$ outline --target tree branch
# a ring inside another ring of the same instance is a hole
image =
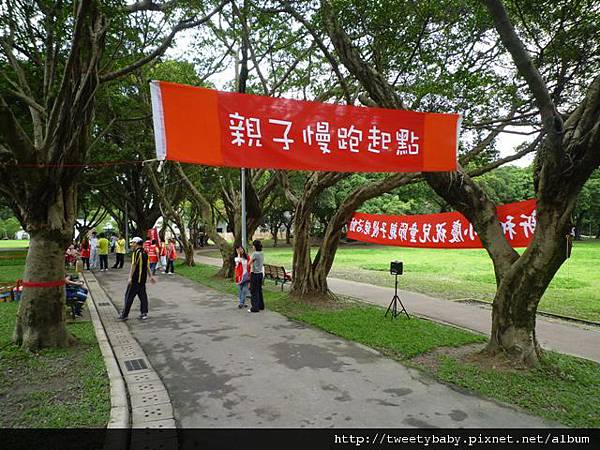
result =
[[[222,9],[230,0],[222,0],[220,4],[212,10],[209,14],[198,20],[193,20],[189,19],[183,20],[178,23],[164,40],[161,45],[152,52],[144,57],[133,63],[116,71],[105,74],[100,77],[100,82],[107,82],[128,74],[143,66],[164,53],[170,45],[177,33],[183,30],[196,27],[208,21],[211,17]]]
[[[561,136],[563,132],[563,122],[551,98],[549,91],[538,70],[534,65],[532,60],[516,32],[508,17],[506,10],[500,0],[484,0],[493,21],[503,43],[511,55],[516,66],[519,72],[525,79],[529,87],[532,92],[537,106],[541,115],[544,128],[547,134],[551,136],[557,135]]]
[[[394,109],[404,109],[403,102],[384,77],[363,60],[359,52],[353,45],[350,38],[339,25],[333,11],[329,0],[322,0],[322,12],[324,25],[335,48],[339,57],[350,72],[354,74],[361,83],[369,92],[370,96],[380,107]]]
[[[143,0],[135,3],[131,4],[125,6],[125,10],[130,13],[142,11],[158,11],[163,12],[171,8],[177,4],[177,0],[172,0],[165,3],[157,3],[151,0]]]
[[[281,182],[284,193],[289,202],[290,202],[295,209],[298,204],[299,200],[293,192],[290,185],[289,181],[289,177],[287,171],[281,170],[276,172],[277,173]]]
[[[517,160],[530,153],[535,152],[542,141],[543,134],[542,132],[534,141],[518,152],[512,155],[497,160],[484,166],[479,167],[472,170],[468,172],[470,177],[476,177],[488,172],[507,163]]]
[[[333,56],[329,51],[321,38],[308,21],[292,7],[288,0],[282,0],[286,11],[302,24],[309,32],[313,37],[314,41],[319,47],[323,54],[329,62],[333,70],[337,77],[343,92],[345,100],[348,105],[352,105],[352,98],[346,82],[339,69],[337,62]]]

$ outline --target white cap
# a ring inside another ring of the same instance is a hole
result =
[[[133,237],[131,240],[131,242],[135,242],[135,243],[139,244],[143,243],[143,240],[139,237]]]

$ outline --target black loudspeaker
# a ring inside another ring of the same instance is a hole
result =
[[[401,261],[392,261],[390,264],[390,274],[395,275],[402,275],[403,273],[403,262]]]

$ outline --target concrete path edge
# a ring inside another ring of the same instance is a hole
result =
[[[160,377],[153,367],[143,349],[126,323],[117,321],[118,307],[102,287],[94,273],[89,272],[86,279],[95,312],[104,333],[102,340],[112,355],[107,365],[115,375],[110,378],[112,391],[113,381],[115,387],[114,406],[108,428],[130,429],[132,433],[117,433],[108,435],[107,448],[129,448],[133,450],[155,448],[177,448],[177,440],[176,423],[173,408],[169,394]]]
[[[96,308],[94,296],[84,276],[90,299],[88,307],[99,346],[104,359],[110,384],[111,409],[109,422],[106,428],[129,428],[130,423],[129,406],[128,397],[123,376],[120,370],[107,335]]]

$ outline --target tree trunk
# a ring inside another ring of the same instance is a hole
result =
[[[598,228],[595,238],[598,239],[600,239],[600,226],[599,224]]]
[[[30,351],[48,347],[65,347],[74,340],[67,332],[65,326],[65,286],[61,285],[56,287],[25,287],[21,297],[13,339],[15,343]],[[32,282],[49,282],[63,280],[65,276],[64,265],[64,250],[68,242],[65,238],[66,234],[32,231],[23,279]]]
[[[181,232],[180,237],[182,241],[184,251],[185,259],[185,264],[190,267],[195,266],[194,255],[194,248],[192,243],[187,237],[185,232]]]
[[[286,244],[291,244],[291,222],[288,226],[287,222],[285,225],[286,229],[285,236]],[[600,230],[599,231],[600,233]]]
[[[297,206],[294,221],[294,230],[295,234],[293,248],[293,279],[291,295],[298,298],[319,298],[328,297],[331,295],[326,283],[319,282],[320,278],[313,269],[313,264],[311,260],[311,237],[310,233],[311,227],[311,223],[312,197],[300,201]]]
[[[271,233],[273,241],[273,247],[277,247],[278,245],[278,237],[279,227],[271,227]]]
[[[543,206],[538,205],[538,209],[542,209],[532,242],[523,254],[503,276],[498,286],[493,305],[491,337],[487,350],[493,354],[501,350],[505,351],[514,358],[529,366],[537,365],[541,355],[541,350],[535,335],[536,313],[538,305],[550,282],[566,258],[567,246],[567,238],[569,223],[565,224],[560,212],[543,211]]]

